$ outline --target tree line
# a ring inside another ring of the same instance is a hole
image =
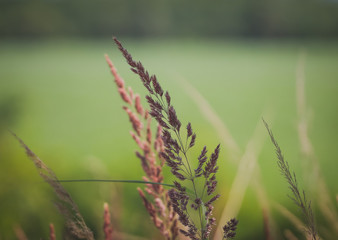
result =
[[[218,37],[228,36],[241,37],[317,37],[330,38],[338,36],[338,0],[257,0],[253,1],[247,0],[98,0],[94,1],[76,0],[69,1],[63,0],[0,0],[0,37],[7,37],[86,36],[101,37],[110,36],[114,34],[121,36],[142,37],[193,36]]]

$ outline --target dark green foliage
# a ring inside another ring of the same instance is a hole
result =
[[[183,1],[175,0],[154,0],[144,1],[132,0],[64,1],[43,1],[39,0],[27,1],[19,0],[15,1],[1,0],[0,5],[0,37],[20,37],[63,36],[68,35],[79,36],[107,37],[113,33],[120,36],[136,36],[140,37],[147,36],[211,36],[215,37],[226,36],[265,37],[309,37],[327,37],[338,36],[338,4],[335,0],[314,1],[316,0],[302,1],[280,0],[270,1],[266,0],[250,1],[228,1],[218,0],[214,1],[190,0]]]

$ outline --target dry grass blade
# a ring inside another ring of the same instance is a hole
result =
[[[225,147],[228,149],[228,157],[232,160],[237,162],[241,166],[245,166],[248,158],[244,157],[240,157],[241,153],[240,149],[238,145],[230,133],[226,125],[217,114],[208,102],[201,94],[198,90],[181,77],[180,79],[184,86],[186,91],[191,97],[199,108],[204,117],[208,120],[217,131],[220,138],[224,143]],[[274,223],[271,216],[268,197],[267,198],[266,192],[259,178],[259,167],[257,164],[254,170],[255,170],[255,175],[252,182],[254,188],[259,202],[262,209],[264,220],[265,236],[267,240],[272,238],[275,234],[274,227]],[[247,184],[240,184],[240,181],[235,179],[236,183],[234,182],[232,189],[234,189],[234,186],[238,184],[243,186],[241,191],[243,195],[247,188]],[[239,180],[243,176],[248,176],[248,173],[240,170],[246,167],[240,167],[237,175]],[[228,204],[232,202],[237,206],[235,212],[238,211],[243,201],[236,202],[235,199],[237,198],[233,198],[233,202],[230,198]],[[223,214],[230,216],[222,217],[220,218],[227,220],[231,217],[226,208],[231,209],[232,212],[233,207],[225,207],[223,212]],[[220,237],[220,231],[217,231],[214,237],[215,240]],[[256,161],[255,156],[250,160]],[[222,227],[219,224],[218,230]],[[250,140],[254,145],[254,140]],[[248,170],[253,168],[246,168]],[[257,155],[260,153],[257,151]],[[247,153],[243,154],[247,156]]]
[[[278,161],[277,162],[279,168],[281,173],[284,177],[288,183],[290,189],[292,193],[292,196],[289,196],[302,212],[306,222],[306,230],[311,236],[312,240],[317,240],[319,239],[316,228],[312,210],[311,206],[311,202],[308,202],[307,197],[306,199],[305,191],[299,191],[298,185],[295,173],[291,173],[288,162],[285,160],[281,150],[277,142],[274,137],[272,132],[267,123],[263,120],[264,124],[270,136],[272,142],[275,147],[276,152]]]
[[[59,199],[59,201],[56,205],[60,212],[65,217],[66,223],[66,227],[68,230],[70,235],[75,239],[86,239],[90,240],[94,239],[93,234],[90,229],[86,225],[82,216],[79,212],[77,205],[73,201],[69,194],[63,187],[59,182],[56,176],[52,170],[48,168],[43,161],[39,159],[17,135],[11,132],[14,137],[20,142],[21,146],[25,149],[27,156],[31,159],[38,170],[40,175],[54,190],[56,194]]]
[[[298,240],[298,238],[288,229],[287,228],[284,232],[285,237],[289,240]]]
[[[220,221],[221,223],[225,222],[231,218],[236,217],[239,211],[243,201],[245,193],[252,178],[254,171],[257,166],[257,161],[258,155],[261,150],[264,141],[264,137],[261,133],[262,131],[261,124],[257,124],[255,132],[253,136],[247,145],[245,152],[240,161],[238,169],[229,194],[229,197],[221,215]],[[215,234],[214,239],[220,239],[221,235],[220,225],[219,224]]]
[[[195,102],[198,107],[203,115],[217,131],[218,136],[223,142],[228,151],[227,152],[229,159],[237,162],[240,158],[240,149],[238,145],[232,136],[225,123],[221,119],[216,112],[205,98],[201,94],[198,90],[187,81],[181,77],[180,79],[180,83],[183,83],[185,90]]]
[[[305,91],[305,52],[300,53],[297,69],[296,86],[297,111],[298,113],[298,132],[299,140],[301,147],[302,158],[306,169],[308,185],[312,187],[315,186],[314,190],[318,199],[318,204],[321,211],[326,218],[328,223],[332,226],[336,234],[338,234],[338,219],[337,210],[330,196],[328,188],[323,177],[321,173],[320,166],[313,147],[308,134],[308,130],[309,126],[308,122]]]
[[[265,236],[265,240],[268,240],[277,239],[276,232],[276,224],[274,220],[273,219],[271,212],[270,200],[268,198],[265,188],[263,187],[261,178],[259,165],[257,165],[257,166],[254,173],[255,174],[252,179],[252,183],[259,203],[262,210],[263,218],[264,232]]]
[[[303,230],[307,228],[306,227],[302,221],[285,207],[277,203],[274,203],[273,205],[275,209],[276,209],[285,217],[301,232],[302,232],[307,240],[311,240],[313,239],[311,235],[306,231]]]

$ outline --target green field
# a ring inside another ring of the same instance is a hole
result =
[[[140,81],[131,71],[112,41],[73,40],[30,42],[22,41],[0,42],[0,213],[0,239],[13,239],[13,225],[19,224],[32,239],[47,238],[49,222],[54,222],[60,237],[62,220],[52,203],[55,199],[51,189],[42,182],[34,167],[16,141],[5,129],[11,129],[62,179],[98,178],[105,179],[140,179],[142,175],[140,164],[134,153],[137,148],[129,134],[130,126],[103,55],[107,52],[128,85],[144,96],[145,92]],[[337,177],[338,157],[338,44],[332,42],[204,40],[122,40],[135,59],[140,60],[150,72],[156,74],[162,86],[170,92],[179,117],[185,125],[190,121],[197,134],[197,145],[194,154],[198,155],[201,146],[206,145],[212,150],[222,140],[184,88],[182,82],[187,81],[201,93],[224,122],[243,153],[257,126],[264,141],[258,160],[264,186],[270,199],[295,209],[287,197],[288,189],[276,166],[274,150],[261,121],[262,116],[269,122],[286,158],[299,177],[300,186],[306,186],[303,180],[304,166],[300,160],[300,147],[297,132],[296,75],[297,63],[301,53],[305,53],[305,89],[310,127],[309,135],[333,200],[338,192]],[[109,202],[113,210],[114,223],[120,231],[147,237],[157,235],[143,207],[134,185],[118,184],[79,184],[65,185],[74,198],[90,227],[101,234],[103,202]],[[263,235],[261,211],[254,192],[249,186],[239,215],[240,223],[238,239],[261,239]],[[227,159],[227,149],[225,145],[220,158],[219,191],[224,194],[217,206],[216,217],[225,203],[237,168],[235,163]],[[286,226],[295,229],[275,210],[273,214],[282,231]]]

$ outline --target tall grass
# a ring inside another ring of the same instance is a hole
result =
[[[285,160],[281,150],[277,142],[274,137],[272,132],[267,123],[263,120],[265,126],[268,132],[272,142],[275,147],[277,158],[278,159],[277,163],[281,173],[286,180],[292,193],[293,194],[289,195],[290,199],[298,206],[302,213],[306,222],[306,232],[310,235],[312,240],[317,240],[319,239],[312,210],[311,203],[307,198],[304,190],[301,190],[298,186],[297,178],[295,172],[290,171],[289,163]]]
[[[253,187],[262,210],[265,239],[277,239],[274,219],[271,214],[272,206],[289,219],[295,227],[301,230],[305,230],[305,238],[313,240],[320,240],[318,228],[316,224],[311,202],[305,193],[299,186],[296,175],[290,168],[289,163],[285,160],[281,150],[267,122],[263,121],[277,154],[277,164],[291,191],[290,197],[299,208],[302,213],[305,224],[297,217],[283,206],[272,202],[268,197],[260,176],[260,170],[258,162],[260,152],[266,135],[262,135],[262,124],[258,123],[254,134],[244,151],[240,149],[224,123],[208,103],[194,87],[185,82],[186,90],[195,101],[203,114],[218,131],[219,136],[228,151],[227,158],[238,164],[238,168],[218,223],[213,215],[214,203],[220,196],[217,190],[218,159],[220,158],[220,144],[209,155],[206,145],[199,151],[197,159],[192,158],[197,136],[190,122],[184,128],[174,106],[174,101],[168,91],[163,90],[159,81],[155,75],[151,75],[144,67],[142,63],[135,60],[118,39],[113,39],[134,73],[138,75],[148,93],[146,97],[150,110],[141,104],[141,96],[125,86],[125,82],[118,73],[112,61],[106,56],[106,60],[114,78],[117,90],[124,104],[123,109],[126,113],[132,126],[131,136],[137,144],[139,149],[135,153],[140,162],[144,173],[143,180],[100,180],[96,179],[88,180],[59,180],[50,168],[32,152],[24,142],[13,133],[14,137],[18,140],[38,170],[40,175],[54,190],[59,199],[57,206],[65,218],[66,233],[63,237],[69,237],[73,239],[95,239],[92,231],[88,228],[75,203],[68,192],[62,186],[61,182],[83,182],[90,181],[119,182],[145,184],[143,188],[138,188],[139,195],[154,225],[165,240],[185,239],[200,240],[215,239],[234,239],[239,222],[236,218],[242,206],[244,196],[249,186]],[[333,233],[326,234],[327,238],[336,236],[338,225],[336,209],[333,202],[330,198],[324,179],[320,173],[319,163],[314,155],[314,151],[307,132],[308,126],[305,99],[303,67],[305,61],[300,57],[297,79],[297,107],[299,115],[298,131],[303,157],[311,162],[315,179],[315,194],[320,209]],[[103,229],[105,240],[122,239],[135,239],[131,236],[123,236],[116,233],[113,229],[110,218],[110,212],[108,204],[104,204]],[[169,168],[176,180],[172,183],[165,182],[163,172],[165,166]],[[287,229],[284,232],[286,239],[298,239],[293,232]],[[17,226],[16,231],[19,239],[27,239],[22,229]],[[54,226],[50,225],[50,240],[56,239]],[[157,122],[155,126],[151,119]]]
[[[277,239],[276,224],[271,215],[271,207],[273,207],[292,222],[293,225],[300,231],[305,233],[305,237],[313,239],[319,235],[315,232],[314,220],[312,214],[312,210],[308,204],[308,212],[304,219],[309,223],[305,226],[295,215],[279,204],[269,201],[264,185],[260,178],[260,168],[256,161],[257,157],[260,152],[260,147],[263,139],[260,135],[262,129],[256,129],[254,137],[249,141],[248,146],[254,145],[249,152],[245,152],[241,161],[239,155],[241,154],[238,145],[227,128],[226,125],[199,92],[185,80],[181,78],[186,91],[196,103],[203,115],[216,130],[228,151],[228,158],[232,159],[234,163],[238,163],[238,170],[229,193],[229,198],[226,203],[221,217],[221,221],[229,218],[229,213],[236,217],[242,204],[242,200],[248,186],[245,179],[249,179],[255,191],[261,207],[264,220],[265,236],[266,239]],[[338,222],[336,218],[337,210],[334,206],[322,175],[321,175],[318,161],[315,157],[313,147],[308,136],[308,127],[307,118],[309,115],[306,110],[305,87],[305,72],[304,68],[305,62],[305,53],[301,51],[296,71],[296,96],[298,119],[298,134],[301,147],[302,159],[308,161],[308,167],[304,172],[308,179],[311,179],[309,187],[315,193],[319,208],[327,220],[328,225],[332,230],[331,234],[326,230],[327,240],[335,237],[336,225]],[[286,230],[284,235],[291,240],[294,236],[290,230]],[[216,231],[215,239],[220,239]],[[246,161],[246,159],[251,157],[252,161]],[[269,133],[272,133],[269,128]],[[307,231],[303,231],[307,228]]]
[[[16,134],[12,133],[12,134],[19,142],[26,152],[27,156],[31,159],[35,166],[38,170],[40,175],[54,190],[59,200],[56,204],[56,206],[61,213],[65,218],[66,222],[65,226],[67,230],[67,234],[69,234],[72,238],[77,239],[84,239],[93,240],[94,238],[92,231],[88,228],[76,204],[72,199],[70,195],[60,183],[58,179],[52,170],[41,160],[38,157]]]
[[[116,38],[113,39],[122,53],[133,72],[139,76],[144,86],[148,91],[147,100],[151,110],[149,114],[154,118],[163,129],[161,134],[164,145],[164,151],[161,152],[161,156],[165,159],[166,163],[170,168],[172,173],[177,179],[174,183],[176,187],[172,189],[168,192],[171,203],[181,223],[186,228],[180,229],[181,233],[193,240],[202,239],[209,239],[212,228],[216,223],[216,219],[212,217],[213,203],[220,197],[219,193],[213,196],[217,185],[216,174],[218,170],[217,161],[220,150],[220,145],[218,145],[208,159],[206,145],[202,150],[197,160],[198,165],[195,170],[187,152],[194,147],[196,139],[196,134],[194,133],[190,121],[186,126],[185,139],[181,130],[182,124],[177,115],[170,96],[169,92],[163,90],[155,75],[150,75],[141,62],[136,62],[129,53]],[[230,227],[233,231],[231,237],[235,235],[235,227],[238,223],[235,219]],[[198,179],[204,182],[202,188],[198,190],[197,183]],[[223,238],[227,239],[227,232],[225,227]],[[195,214],[197,219],[194,219],[193,214]],[[186,190],[190,188],[190,191]]]
[[[227,151],[226,160],[236,164],[237,166],[237,170],[229,191],[228,197],[223,204],[223,209],[221,212],[220,222],[222,223],[228,221],[233,217],[238,215],[243,203],[244,197],[250,184],[253,187],[259,202],[264,221],[264,233],[266,239],[276,239],[276,234],[275,223],[271,215],[271,205],[261,179],[260,168],[258,162],[260,153],[266,136],[263,132],[263,127],[260,120],[258,121],[253,135],[245,147],[244,151],[242,151],[225,123],[213,108],[197,89],[182,78],[181,79],[186,91],[191,98],[193,99],[202,114],[215,130]],[[221,238],[219,229],[222,229],[223,225],[219,224],[216,231],[213,239],[216,240]]]
[[[162,127],[158,123],[156,134],[153,134],[151,128],[152,123],[150,114],[148,112],[141,104],[140,96],[134,93],[131,87],[126,89],[124,80],[119,75],[114,65],[107,55],[105,57],[115,81],[119,93],[122,99],[127,106],[123,106],[123,108],[126,112],[133,129],[130,133],[132,137],[139,147],[141,151],[136,151],[136,156],[140,159],[142,168],[146,176],[143,177],[143,181],[148,182],[144,190],[138,188],[139,193],[146,209],[148,212],[154,224],[164,238],[168,240],[172,240],[176,239],[178,234],[177,217],[174,211],[171,203],[169,199],[168,190],[164,188],[162,169],[165,161],[161,154],[164,150],[164,144],[161,137]],[[145,195],[144,191],[149,195]]]

